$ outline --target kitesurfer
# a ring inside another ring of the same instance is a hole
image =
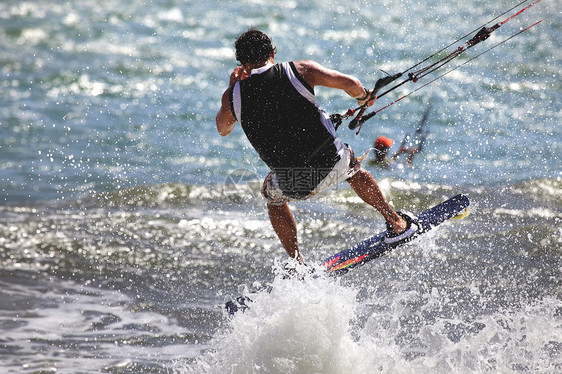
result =
[[[385,240],[390,245],[406,240],[415,233],[417,228],[410,216],[398,213],[390,206],[371,174],[365,170],[350,148],[337,135],[329,117],[320,109],[314,93],[314,86],[322,86],[342,90],[361,104],[373,105],[376,99],[355,77],[324,67],[314,61],[306,60],[274,64],[275,50],[268,35],[257,29],[252,28],[239,36],[234,45],[237,59],[241,65],[233,70],[230,76],[229,87],[223,92],[221,106],[216,117],[217,131],[224,137],[233,131],[235,124],[239,122],[246,136],[260,157],[271,170],[264,182],[261,191],[266,200],[270,221],[284,248],[289,256],[303,262],[297,238],[297,225],[288,204],[289,201],[304,200],[343,181],[347,181],[360,198],[380,212],[386,220],[389,234]]]

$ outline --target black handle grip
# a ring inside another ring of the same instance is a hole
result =
[[[367,102],[375,95],[384,87],[392,82],[402,76],[402,73],[398,73],[392,76],[390,75],[378,79],[373,90],[370,93],[365,103],[361,108],[359,112],[355,118],[349,123],[348,128],[351,130],[353,130],[360,126],[363,122],[373,116],[369,116],[363,119],[363,115],[367,108]]]

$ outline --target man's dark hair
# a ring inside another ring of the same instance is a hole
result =
[[[269,59],[271,51],[274,50],[271,40],[266,34],[256,28],[250,28],[249,30],[241,34],[234,43],[236,54],[236,58],[241,64],[250,63],[263,62]]]

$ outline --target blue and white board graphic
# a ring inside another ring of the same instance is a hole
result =
[[[323,261],[322,265],[330,275],[339,276],[351,269],[374,259],[380,256],[395,247],[385,244],[383,240],[388,231],[384,231],[359,243],[352,247],[334,255]],[[416,217],[420,227],[415,236],[416,237],[425,233],[442,223],[446,220],[458,216],[464,216],[468,213],[467,209],[470,204],[469,198],[461,193],[423,212]]]

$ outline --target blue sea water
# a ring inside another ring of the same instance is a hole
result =
[[[505,24],[447,68],[468,63],[386,109],[365,124],[358,136],[344,124],[337,132],[358,154],[368,149],[379,134],[392,137],[397,144],[415,128],[429,105],[428,138],[413,167],[399,166],[386,171],[368,167],[395,208],[418,212],[462,191],[473,201],[470,217],[445,224],[434,233],[336,280],[319,279],[302,282],[281,280],[274,274],[285,258],[256,189],[268,171],[248,143],[239,126],[227,138],[218,136],[214,119],[235,62],[232,41],[252,25],[270,34],[277,49],[276,61],[309,59],[357,77],[368,87],[386,73],[402,71],[518,3],[512,0],[468,3],[460,1],[208,1],[1,1],[0,5],[0,362],[7,373],[223,373],[361,373],[457,372],[554,373],[562,371],[562,161],[562,68],[560,3],[555,0],[542,0]],[[345,184],[293,207],[305,258],[313,263],[385,228],[381,216],[364,206]],[[272,283],[274,292],[254,294],[254,308],[231,318],[221,309],[225,300],[259,286]],[[340,91],[317,88],[319,104],[329,113],[343,112],[356,103]],[[381,108],[425,83],[422,78],[380,99],[373,108]],[[468,60],[542,18],[539,24],[473,60]],[[502,21],[531,1],[494,21]]]

